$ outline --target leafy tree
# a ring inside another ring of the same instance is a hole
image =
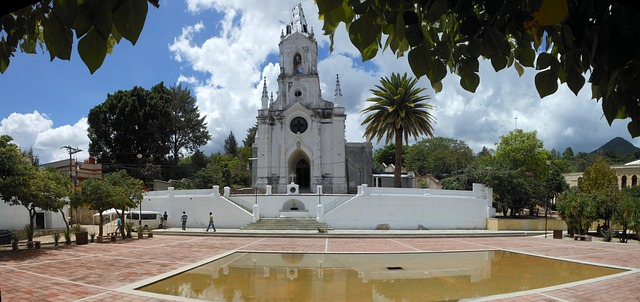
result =
[[[44,210],[56,212],[60,213],[65,224],[67,231],[70,227],[65,214],[64,207],[67,205],[73,205],[73,198],[71,190],[71,183],[69,180],[68,176],[53,168],[48,168],[41,171],[44,180],[42,188],[43,192],[43,202],[38,206]]]
[[[90,145],[89,152],[105,165],[105,170],[111,172],[126,168],[131,175],[141,179],[148,183],[152,181],[157,167],[164,167],[162,173],[164,178],[184,177],[184,174],[191,171],[182,171],[177,166],[181,151],[191,151],[206,143],[210,136],[205,128],[204,118],[199,117],[198,109],[188,91],[180,86],[168,88],[161,82],[149,90],[139,87],[124,91],[118,91],[112,95],[108,95],[105,102],[92,108],[88,117]]]
[[[208,159],[206,155],[201,151],[200,150],[196,150],[190,157],[191,163],[193,166],[196,172],[202,169],[206,168],[206,167],[208,163]]]
[[[78,40],[77,50],[80,57],[92,74],[102,65],[107,53],[111,53],[116,44],[123,38],[135,45],[143,28],[147,13],[147,1],[143,0],[92,1],[72,0],[68,1],[60,0],[29,0],[27,1],[13,1],[5,2],[0,10],[0,34],[3,38],[0,42],[0,73],[4,73],[10,63],[10,58],[18,51],[35,55],[37,46],[48,51],[52,62],[54,58],[70,60],[75,35]],[[153,6],[159,7],[158,0],[148,0]]]
[[[27,186],[32,172],[33,172],[34,168],[24,156],[24,155],[17,146],[12,141],[12,137],[7,135],[0,135],[0,196],[4,201],[6,203],[13,204],[20,193],[21,188]]]
[[[496,152],[496,159],[506,164],[512,170],[518,169],[536,179],[541,180],[546,178],[547,172],[546,162],[547,156],[547,151],[543,149],[543,145],[542,141],[538,140],[536,135],[536,131],[528,132],[524,132],[520,129],[515,129],[514,131],[510,131],[508,135],[500,136],[500,141],[497,145]]]
[[[361,111],[367,115],[361,125],[366,125],[364,136],[371,140],[375,137],[379,142],[384,136],[387,143],[395,138],[395,156],[394,187],[401,187],[402,151],[403,138],[408,143],[409,136],[418,137],[423,134],[433,138],[432,124],[436,118],[428,111],[434,109],[433,105],[423,102],[430,98],[421,94],[426,89],[416,87],[417,79],[394,73],[389,77],[383,77],[375,89],[370,90],[374,96],[365,100],[372,104]]]
[[[421,140],[408,148],[405,156],[405,161],[407,169],[423,175],[431,174],[437,178],[442,179],[452,174],[457,174],[461,173],[463,169],[470,165],[474,159],[473,152],[469,146],[463,141],[451,138],[437,137]]]
[[[224,146],[224,150],[226,155],[233,155],[235,156],[238,152],[238,145],[234,135],[232,131],[231,131],[227,138],[225,139]]]
[[[177,165],[179,160],[181,151],[191,152],[206,144],[211,137],[206,127],[205,116],[201,117],[198,108],[195,104],[195,99],[187,88],[179,86],[172,86],[169,90],[169,95],[171,106],[172,117],[169,132],[169,143],[171,147],[171,155],[174,165]]]
[[[124,212],[129,208],[139,206],[142,201],[144,190],[144,186],[142,180],[137,179],[127,175],[126,170],[121,170],[117,172],[108,174],[104,178],[114,189],[115,196],[113,196],[115,203],[114,208],[120,209],[119,215],[122,222],[120,232],[123,239],[126,237],[124,226],[126,221],[125,220]],[[138,228],[143,228],[140,224]]]
[[[394,143],[390,143],[374,151],[373,156],[373,164],[379,167],[379,172],[383,172],[384,166],[389,164],[395,162],[395,156],[396,148]],[[402,145],[402,154],[405,155],[406,146]]]
[[[616,209],[613,218],[615,222],[623,226],[623,232],[621,238],[625,243],[627,239],[627,229],[633,230],[636,234],[636,236],[640,236],[640,186],[636,186],[632,187],[622,188],[623,198]]]
[[[243,141],[243,146],[245,147],[252,148],[253,144],[254,144],[257,132],[258,127],[257,126],[257,122],[256,124],[247,130],[247,135],[245,139]]]
[[[525,67],[536,68],[535,85],[541,98],[556,93],[559,81],[566,84],[576,95],[584,87],[586,76],[591,84],[592,99],[601,100],[604,115],[610,124],[616,119],[632,118],[627,127],[633,137],[640,135],[640,92],[637,88],[636,74],[640,74],[640,64],[632,64],[640,59],[640,11],[630,9],[619,1],[488,1],[480,0],[458,1],[439,0],[429,1],[416,0],[400,1],[318,1],[319,14],[324,23],[324,33],[330,35],[332,51],[334,34],[340,23],[345,23],[351,42],[360,52],[365,61],[377,56],[379,48],[389,49],[399,57],[408,52],[408,62],[416,77],[426,76],[436,92],[441,91],[443,78],[450,72],[460,76],[460,84],[466,91],[475,92],[480,82],[478,71],[480,57],[490,60],[496,72],[512,65],[521,76]],[[383,35],[387,38],[383,47]]]
[[[103,179],[90,178],[80,183],[81,190],[79,194],[79,203],[99,213],[99,231],[98,236],[103,237],[103,227],[104,217],[101,213],[112,208],[119,208],[119,203],[121,200],[115,187],[107,181]]]
[[[599,218],[604,219],[606,225],[609,225],[609,221],[612,217],[615,208],[621,197],[618,193],[618,179],[615,170],[610,168],[609,166],[602,157],[598,157],[593,165],[586,169],[582,177],[578,179],[578,188],[582,193],[591,194],[597,197]]]
[[[568,159],[569,159],[573,158],[574,154],[574,153],[571,147],[567,147],[563,153],[562,154],[563,158]]]
[[[168,100],[168,91],[161,82],[150,90],[137,86],[127,91],[118,91],[113,94],[108,94],[105,102],[96,106],[90,110],[88,117],[88,135],[90,140],[89,153],[97,158],[100,163],[107,164],[107,171],[116,171],[125,166],[133,164],[141,161],[140,154],[143,160],[158,164],[163,164],[170,149],[169,140],[169,126],[172,119]]]
[[[567,224],[570,234],[574,234],[576,232],[581,235],[587,234],[586,233],[593,222],[598,218],[597,211],[597,203],[593,194],[585,194],[573,188],[561,193],[557,201],[557,209],[560,216]]]

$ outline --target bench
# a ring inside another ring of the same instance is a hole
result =
[[[40,249],[41,247],[41,241],[24,241],[20,242],[13,242],[12,245],[12,250],[18,250],[19,248],[19,246],[27,246],[28,249],[35,247],[35,249]]]

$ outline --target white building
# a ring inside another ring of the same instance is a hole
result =
[[[258,129],[254,149],[253,182],[259,188],[264,189],[266,185],[271,185],[275,193],[285,193],[289,184],[294,183],[298,185],[301,192],[314,192],[317,185],[322,185],[325,193],[355,193],[359,184],[372,184],[371,152],[373,146],[369,143],[348,143],[345,139],[345,123],[346,117],[339,80],[336,75],[334,102],[322,99],[319,76],[317,70],[318,49],[313,30],[308,27],[301,5],[294,7],[291,21],[282,33],[280,44],[280,71],[276,98],[268,91],[265,78],[260,108],[257,115]]]

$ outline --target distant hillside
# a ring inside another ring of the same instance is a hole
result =
[[[616,137],[592,152],[590,153],[597,153],[600,149],[604,152],[611,151],[618,156],[632,154],[636,152],[640,151],[640,148],[636,147],[631,143],[623,138],[619,137]]]

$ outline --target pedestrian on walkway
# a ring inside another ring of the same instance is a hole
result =
[[[183,213],[181,217],[182,226],[182,230],[186,230],[186,227],[188,216],[184,210]]]
[[[168,216],[166,211],[164,211],[163,218],[163,229],[166,229],[167,227],[168,220]]]
[[[209,224],[207,228],[206,232],[208,232],[210,227],[213,228],[213,231],[216,232],[216,228],[215,228],[213,216],[212,212],[210,212],[209,215]]]

